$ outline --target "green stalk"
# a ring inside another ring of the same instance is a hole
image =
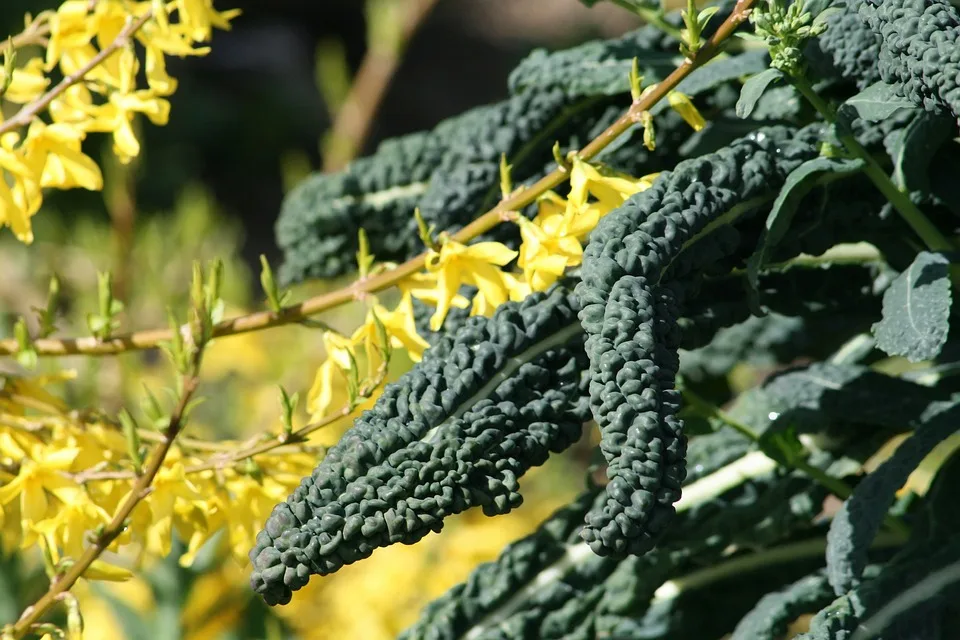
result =
[[[779,546],[752,554],[737,556],[724,563],[705,568],[666,582],[654,593],[654,600],[662,600],[673,599],[685,592],[702,589],[721,580],[780,564],[823,556],[827,546],[825,538],[813,538]],[[895,548],[904,545],[904,538],[895,534],[879,534],[871,545],[872,549]]]
[[[950,251],[955,248],[948,240],[910,199],[907,193],[896,186],[887,174],[871,155],[856,139],[852,134],[838,127],[837,135],[849,152],[865,163],[864,172],[898,212],[902,218],[920,238],[931,251]],[[795,76],[791,79],[798,90],[824,118],[829,124],[836,124],[837,112],[820,97],[805,78]]]
[[[749,426],[739,421],[691,390],[685,385],[682,390],[682,394],[689,408],[702,417],[715,419],[732,428],[749,438],[756,443],[760,443],[760,435]],[[846,500],[852,494],[852,490],[845,482],[810,464],[806,458],[810,450],[804,445],[804,451],[799,455],[791,456],[785,461],[787,466],[803,473],[839,498]],[[890,531],[904,537],[910,536],[910,528],[898,518],[888,514],[884,519],[884,523]]]

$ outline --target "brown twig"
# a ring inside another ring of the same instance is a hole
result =
[[[22,32],[10,38],[6,41],[0,42],[0,55],[10,50],[14,51],[23,47],[36,44],[44,44],[51,31],[49,21],[49,17],[55,12],[51,11],[44,11],[39,14],[26,26]]]
[[[306,425],[288,434],[280,434],[264,439],[262,434],[252,438],[238,448],[218,452],[202,462],[184,468],[185,473],[197,473],[205,471],[217,471],[259,455],[285,447],[305,443],[309,435],[334,423],[348,416],[355,410],[356,406],[345,405],[338,411]],[[137,476],[130,470],[105,470],[101,468],[92,468],[67,476],[79,484],[91,482],[115,480],[131,480]],[[385,360],[379,366],[375,376],[362,386],[358,393],[360,399],[368,398],[386,379],[388,364]]]
[[[305,442],[309,435],[336,422],[348,416],[355,410],[356,406],[345,405],[338,411],[306,425],[288,434],[277,435],[266,441],[230,453],[214,456],[206,462],[185,468],[185,473],[194,473],[202,471],[222,469],[228,466],[284,446]],[[380,365],[375,376],[359,389],[358,397],[362,400],[371,396],[374,391],[382,385],[386,378],[389,363],[385,360]]]
[[[424,268],[427,253],[422,253],[391,270],[353,283],[341,289],[314,297],[276,311],[261,311],[226,320],[214,326],[213,337],[229,336],[299,322],[305,318],[349,302],[363,295],[387,289]],[[634,125],[640,114],[650,109],[694,70],[714,57],[719,51],[721,45],[746,19],[754,0],[739,0],[733,11],[713,36],[699,51],[694,61],[687,59],[664,80],[631,106],[621,117],[580,151],[578,155],[585,160],[591,159]],[[110,355],[128,351],[154,348],[172,339],[171,329],[153,329],[113,336],[103,340],[93,337],[55,339],[49,338],[34,340],[33,347],[38,355]],[[537,197],[570,179],[567,169],[558,168],[528,187],[510,196],[452,236],[457,242],[466,242],[500,224],[509,212],[518,210],[536,201]],[[0,354],[16,354],[19,348],[15,339],[0,340]],[[189,331],[187,327],[180,327],[181,332]]]
[[[375,117],[401,61],[403,52],[412,37],[438,0],[408,0],[405,7],[406,11],[397,42],[386,46],[376,42],[369,42],[366,53],[354,78],[345,100],[338,110],[324,147],[323,170],[329,172],[339,170],[357,155],[364,145]]]
[[[148,11],[138,18],[129,20],[113,41],[101,50],[77,71],[64,77],[60,82],[38,99],[24,106],[13,116],[0,124],[0,134],[15,130],[29,125],[35,116],[48,107],[52,102],[69,88],[84,78],[87,74],[128,43],[131,36],[137,32],[152,16],[152,11]]]
[[[20,638],[31,629],[63,593],[67,592],[76,582],[127,527],[127,521],[136,507],[152,491],[152,482],[160,470],[175,440],[184,426],[187,408],[199,382],[199,372],[204,345],[199,344],[193,353],[190,369],[184,376],[179,400],[172,413],[162,441],[154,448],[141,474],[137,476],[133,486],[118,508],[110,521],[66,572],[52,579],[47,591],[41,598],[24,610],[18,621],[2,630],[3,637]]]

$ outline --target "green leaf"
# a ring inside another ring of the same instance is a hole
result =
[[[746,118],[751,114],[759,99],[770,85],[782,79],[784,74],[779,70],[774,68],[769,68],[761,72],[750,77],[744,84],[741,90],[740,97],[736,105],[736,115],[741,118]]]
[[[921,111],[895,139],[891,155],[894,163],[893,180],[898,187],[910,191],[918,190],[926,193],[930,191],[930,164],[939,147],[956,133],[953,119]]]
[[[712,90],[721,85],[744,77],[763,72],[767,67],[767,51],[749,51],[736,56],[714,60],[705,65],[694,70],[682,81],[678,85],[675,90],[686,95],[693,97]],[[650,110],[656,115],[669,106],[667,101],[661,101]]]
[[[872,326],[878,347],[890,355],[904,356],[912,362],[932,359],[938,355],[947,338],[949,327],[949,314],[952,300],[948,261],[943,255],[927,252],[921,252],[907,270],[895,279],[883,296],[883,319]]]
[[[831,179],[837,179],[860,171],[864,165],[863,160],[826,157],[819,157],[803,163],[792,172],[788,176],[767,217],[764,232],[759,242],[758,248],[748,261],[748,280],[752,295],[755,295],[760,271],[768,260],[774,248],[787,233],[795,213],[804,196],[815,186],[823,183],[822,176],[827,173]]]
[[[834,518],[827,536],[826,560],[829,580],[837,595],[844,595],[858,584],[867,562],[867,552],[897,492],[905,483],[910,475],[934,447],[957,431],[960,426],[960,404],[939,403],[926,412],[926,418],[922,417],[915,433],[900,445],[892,455],[856,487],[850,498],[846,500]]]
[[[757,604],[738,624],[731,636],[731,640],[753,640],[783,637],[787,632],[790,623],[802,614],[815,612],[833,601],[834,595],[825,576],[819,572],[804,577],[780,591],[767,594]]]
[[[898,95],[894,86],[881,81],[869,86],[858,94],[847,100],[841,108],[845,111],[853,110],[859,117],[870,122],[875,122],[883,120],[891,116],[897,110],[903,108],[916,108],[913,103]]]

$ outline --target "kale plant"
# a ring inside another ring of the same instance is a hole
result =
[[[326,575],[394,543],[414,544],[467,508],[495,517],[520,505],[522,475],[598,429],[599,444],[581,496],[426,608],[403,637],[413,639],[628,638],[773,640],[793,631],[808,639],[955,638],[960,625],[960,460],[957,455],[959,343],[951,330],[960,216],[958,105],[960,10],[945,0],[737,2],[667,14],[645,0],[616,0],[651,23],[625,36],[556,52],[535,51],[510,75],[510,98],[384,145],[339,173],[312,175],[289,195],[277,226],[285,282],[344,273],[359,259],[361,280],[348,294],[400,286],[405,312],[372,312],[366,359],[382,362],[402,346],[420,361],[380,393],[344,357],[352,408],[371,403],[287,500],[274,508],[251,552],[253,589],[269,604],[285,604],[315,575]],[[733,375],[745,365],[764,373],[745,385]],[[910,481],[919,466],[932,482]],[[403,263],[374,266],[373,257]]]

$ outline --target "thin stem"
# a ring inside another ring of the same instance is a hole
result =
[[[356,406],[345,405],[337,412],[302,427],[289,434],[276,436],[264,442],[260,442],[226,454],[215,456],[209,460],[186,468],[185,473],[195,473],[203,471],[221,469],[236,463],[273,450],[286,445],[305,442],[309,435],[338,421],[348,416],[355,410]],[[358,395],[362,399],[370,397],[374,391],[382,385],[386,378],[389,363],[383,361],[374,377],[365,385],[361,388]]]
[[[792,455],[783,461],[787,467],[800,471],[838,497],[845,500],[852,494],[852,489],[842,479],[832,476],[825,471],[810,464],[807,460],[810,451],[805,447],[798,455]],[[685,386],[682,390],[682,394],[689,407],[699,415],[706,418],[713,418],[738,431],[755,442],[759,443],[761,438],[759,434],[747,425],[739,421]],[[883,522],[892,531],[902,536],[908,536],[910,532],[909,527],[899,519],[888,514]]]
[[[37,15],[31,23],[20,33],[5,41],[0,42],[0,56],[9,50],[14,51],[26,46],[43,44],[51,31],[49,23],[49,18],[53,11],[45,11]]]
[[[667,22],[664,18],[664,14],[662,10],[657,9],[627,0],[612,0],[613,3],[640,17],[644,21],[656,27],[666,34],[681,42],[683,41],[683,37],[681,29]]]
[[[367,138],[376,114],[398,69],[404,49],[438,0],[407,0],[406,14],[395,46],[387,46],[374,42],[368,43],[367,51],[355,76],[348,94],[339,109],[327,138],[323,170],[329,172],[341,169],[358,154]]]
[[[206,460],[184,468],[184,472],[190,474],[214,470],[221,470],[240,462],[285,447],[305,443],[309,435],[334,423],[348,416],[355,410],[356,406],[345,405],[338,411],[306,425],[288,434],[279,434],[265,439],[263,434],[253,437],[238,448],[218,446],[217,452]],[[136,479],[136,475],[130,470],[106,470],[95,468],[81,471],[70,476],[75,482],[82,484],[92,482]],[[385,360],[380,365],[376,373],[359,391],[358,396],[362,399],[370,397],[376,389],[380,387],[386,379],[388,364]],[[210,443],[210,449],[219,443]]]
[[[750,427],[735,419],[731,416],[693,391],[686,384],[682,389],[682,395],[688,407],[702,417],[716,419],[739,432],[754,442],[758,442],[760,438],[758,434]]]
[[[152,16],[152,9],[148,11],[138,18],[129,20],[111,43],[102,49],[98,53],[79,69],[73,73],[66,76],[55,86],[38,99],[24,106],[13,116],[0,124],[0,134],[15,130],[29,125],[35,116],[48,107],[52,102],[69,88],[83,79],[87,74],[128,43],[130,39]]]
[[[387,289],[424,268],[427,253],[422,253],[389,271],[357,281],[343,288],[276,311],[261,311],[223,321],[213,327],[212,337],[223,337],[291,324],[375,292]],[[686,59],[667,77],[578,153],[583,160],[590,160],[634,125],[644,111],[648,111],[694,70],[716,56],[722,44],[747,18],[754,0],[739,0],[735,8],[713,36],[700,50],[694,60]],[[35,340],[32,345],[39,356],[83,354],[88,355],[112,355],[129,351],[156,348],[162,342],[172,340],[171,329],[152,329],[113,336],[102,340],[95,337],[53,339],[47,338]],[[538,197],[568,180],[570,171],[559,167],[534,184],[515,193],[453,235],[454,240],[464,243],[490,230],[509,218],[511,213],[535,202]],[[18,353],[19,347],[15,339],[0,340],[0,356]],[[180,327],[182,333],[188,331],[188,327]]]
[[[164,432],[164,438],[153,450],[141,475],[137,476],[133,486],[117,509],[111,520],[67,571],[52,580],[46,593],[38,600],[24,610],[18,621],[3,630],[4,637],[21,638],[58,600],[63,593],[68,592],[90,567],[127,527],[129,517],[137,506],[152,491],[152,483],[161,468],[175,440],[184,426],[187,408],[199,382],[199,374],[204,344],[198,344],[192,357],[189,371],[183,377],[179,400],[170,417],[169,423]]]
[[[654,599],[659,600],[674,599],[682,593],[696,589],[701,589],[721,580],[748,572],[769,567],[773,565],[821,556],[826,551],[826,538],[813,538],[776,547],[756,553],[738,556],[724,563],[708,567],[665,583],[654,593]],[[906,540],[903,536],[895,534],[879,534],[871,545],[871,549],[882,549],[902,546]]]
[[[852,134],[838,126],[837,135],[848,151],[865,163],[864,172],[898,212],[902,218],[920,238],[931,251],[952,251],[954,247],[910,199],[908,194],[897,187],[884,170]],[[793,77],[793,84],[828,123],[835,124],[837,120],[837,112],[819,96],[805,78]]]

